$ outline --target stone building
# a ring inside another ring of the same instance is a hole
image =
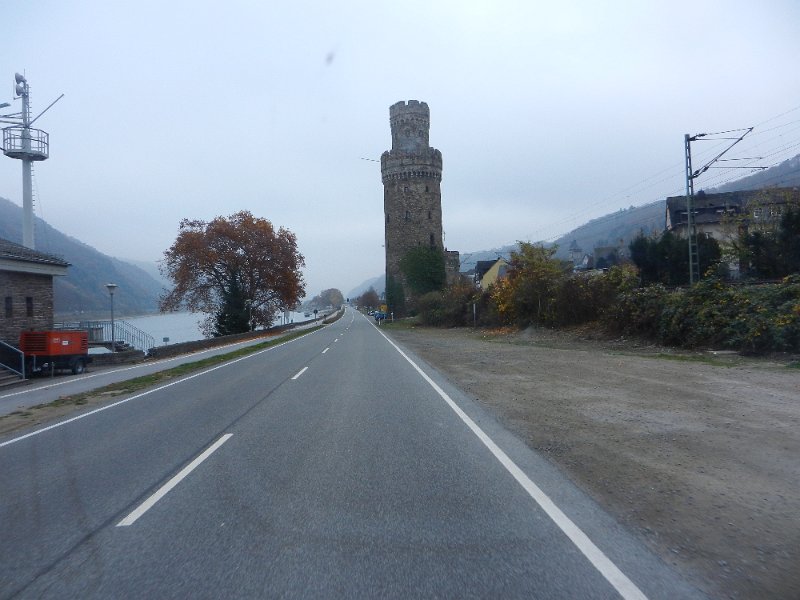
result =
[[[391,306],[399,288],[401,297],[407,299],[412,296],[400,267],[400,262],[409,250],[422,246],[437,248],[444,252],[447,277],[450,282],[458,276],[459,262],[458,253],[444,249],[441,200],[442,152],[429,146],[430,115],[428,105],[424,102],[410,100],[398,102],[390,107],[391,149],[381,155],[381,169],[384,191],[385,254],[386,258],[386,289],[391,311],[400,308]]]
[[[66,275],[69,263],[57,257],[36,251],[0,238],[0,287],[3,304],[0,308],[0,341],[16,346],[21,332],[28,329],[52,329],[54,319],[53,276]]]

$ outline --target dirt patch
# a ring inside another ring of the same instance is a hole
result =
[[[89,393],[76,394],[75,396],[63,396],[51,403],[17,410],[0,417],[0,435],[22,431],[28,429],[47,425],[65,418],[75,416],[81,412],[92,410],[112,401],[118,396],[128,393],[127,388],[109,391],[100,391]]]
[[[588,332],[568,333],[543,330],[481,332],[387,327],[386,331],[444,373],[457,386],[495,414],[502,423],[555,464],[662,557],[713,598],[800,598],[800,372],[785,361],[746,359],[737,355],[679,352],[626,340],[591,339]]]

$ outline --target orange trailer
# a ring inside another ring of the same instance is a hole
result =
[[[92,362],[92,358],[88,353],[88,332],[83,330],[56,330],[54,331],[23,331],[20,336],[20,349],[25,355],[27,373],[41,372],[45,370],[70,369],[74,375],[84,372],[88,364]]]

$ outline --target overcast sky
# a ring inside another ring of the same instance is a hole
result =
[[[51,134],[51,158],[35,165],[36,215],[108,255],[156,262],[175,239],[181,218],[209,219],[246,209],[294,232],[306,261],[307,294],[334,286],[346,292],[365,279],[383,273],[383,195],[379,163],[369,161],[390,147],[389,105],[413,98],[427,102],[431,111],[431,144],[443,153],[442,197],[447,248],[468,252],[520,241],[551,239],[603,214],[683,193],[683,135],[760,125],[736,150],[736,156],[765,156],[759,164],[772,164],[800,152],[800,76],[800,4],[797,0],[587,1],[296,1],[45,0],[2,3],[3,47],[0,56],[0,102],[12,101],[14,71],[24,72],[30,82],[34,115],[62,93],[66,96],[35,124]],[[0,156],[0,195],[21,205],[21,162]],[[709,171],[698,187],[748,173]],[[697,145],[695,165],[717,145]]]

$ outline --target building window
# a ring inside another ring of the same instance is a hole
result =
[[[409,221],[411,217],[410,212],[411,211],[406,210],[405,213],[405,220],[408,221]]]
[[[426,186],[425,189],[426,192],[429,192],[429,186]]]
[[[404,186],[403,190],[404,192],[408,192],[409,191],[409,187],[408,186]]]
[[[433,232],[432,234],[431,232],[429,237],[430,241],[430,246],[433,247],[435,246],[435,240]]]
[[[12,300],[12,296],[5,296],[5,318],[9,319],[13,317]]]
[[[428,212],[428,219],[431,220],[432,218],[432,214],[430,210]]]
[[[34,316],[33,305],[33,298],[31,297],[26,297],[26,316],[28,317],[32,317]]]

